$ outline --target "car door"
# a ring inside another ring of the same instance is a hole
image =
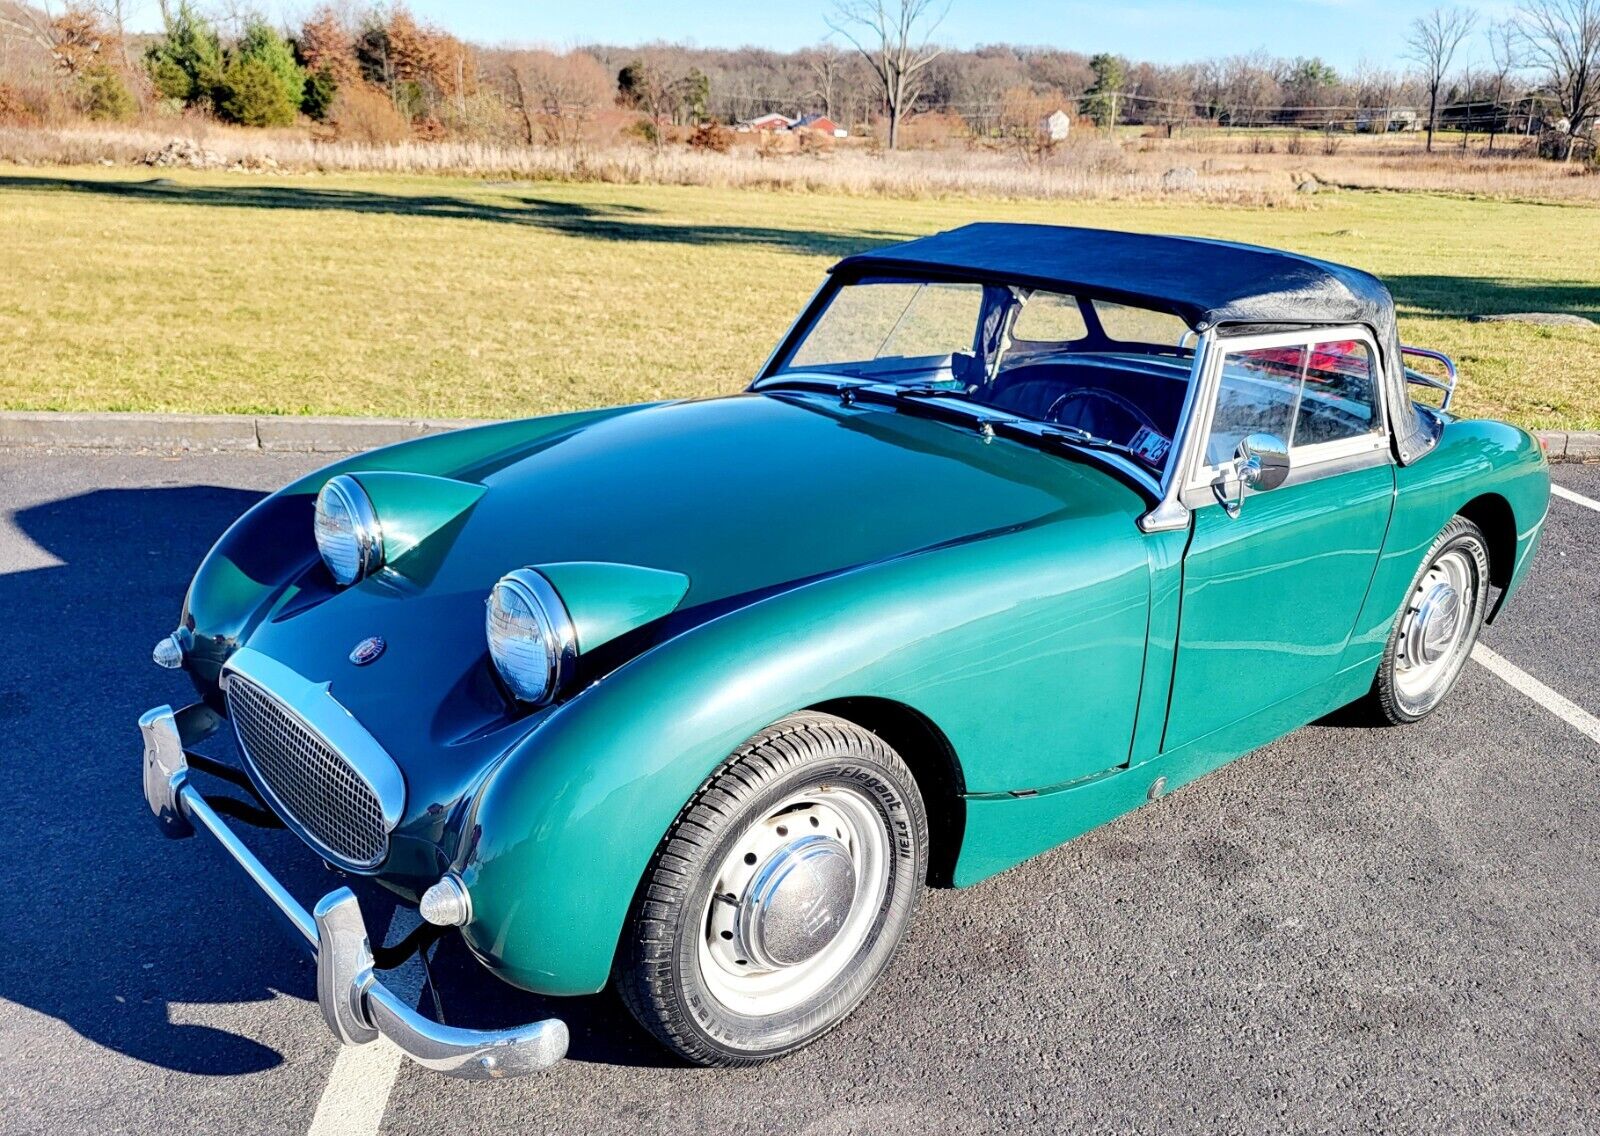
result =
[[[1185,556],[1177,654],[1163,749],[1171,750],[1295,695],[1334,675],[1368,590],[1390,519],[1395,483],[1378,378],[1378,352],[1365,330],[1342,329],[1220,339],[1203,383],[1204,444],[1191,466],[1183,499],[1192,509],[1192,535]],[[1272,433],[1288,444],[1289,477],[1276,489],[1257,492],[1241,488],[1230,464],[1240,439],[1252,433]],[[1236,516],[1219,496],[1235,502]]]

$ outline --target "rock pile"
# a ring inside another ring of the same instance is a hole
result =
[[[204,148],[193,139],[174,138],[160,148],[147,153],[138,161],[147,166],[167,168],[180,167],[198,170],[228,169],[234,171],[277,170],[281,167],[273,157],[261,155],[248,155],[236,162],[215,151]]]
[[[142,164],[155,167],[184,167],[192,169],[218,169],[226,167],[229,163],[227,159],[217,152],[203,148],[193,139],[174,138],[160,148],[149,152],[140,160]]]

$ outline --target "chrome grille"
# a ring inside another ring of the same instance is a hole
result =
[[[381,863],[387,852],[388,838],[380,801],[372,788],[331,745],[265,689],[236,673],[228,675],[226,690],[229,711],[243,755],[271,799],[294,825],[325,852],[355,868],[372,868]]]

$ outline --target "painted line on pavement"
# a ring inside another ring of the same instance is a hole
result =
[[[1552,484],[1551,491],[1553,495],[1600,513],[1600,502],[1566,488],[1558,484]]]
[[[362,1046],[340,1045],[338,1054],[308,1132],[310,1136],[377,1136],[385,1112],[389,1095],[404,1057],[400,1049],[381,1036],[377,1041]]]
[[[308,1136],[375,1136],[379,1132],[389,1096],[405,1058],[400,1049],[383,1037],[364,1045],[341,1045],[308,1131]],[[415,1006],[421,999],[424,977],[420,961],[414,956],[401,967],[384,973],[384,982]],[[407,934],[421,922],[413,908],[396,907],[381,942]]]
[[[1520,692],[1587,736],[1600,745],[1600,719],[1591,714],[1508,661],[1479,642],[1473,649],[1472,657],[1492,673]]]

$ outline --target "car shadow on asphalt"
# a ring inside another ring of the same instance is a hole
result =
[[[680,224],[658,219],[659,211],[640,206],[617,203],[581,203],[505,192],[505,188],[486,184],[482,196],[386,193],[370,190],[253,184],[221,185],[188,184],[167,178],[86,180],[51,177],[0,175],[0,191],[45,190],[145,202],[232,208],[301,211],[338,211],[350,213],[489,222],[538,229],[578,238],[625,243],[704,245],[745,245],[836,258],[914,235],[908,232],[864,231],[844,234],[809,230],[733,224]]]
[[[187,679],[150,664],[151,644],[174,626],[189,577],[214,539],[263,494],[220,487],[179,486],[147,489],[102,489],[24,509],[10,518],[22,534],[60,563],[0,575],[0,725],[9,744],[0,765],[0,853],[13,872],[12,914],[0,927],[0,997],[59,1020],[96,1044],[163,1068],[192,1074],[239,1075],[273,1068],[285,1059],[272,1045],[206,1022],[244,1020],[254,1030],[263,1019],[211,1008],[272,1000],[281,995],[315,1001],[315,969],[253,885],[207,838],[172,841],[161,836],[141,795],[137,716],[152,705],[194,701]],[[473,1026],[509,1025],[557,1014],[573,1029],[572,1057],[622,1065],[665,1061],[612,995],[551,1001],[513,990],[480,969],[453,935],[437,948],[432,969],[449,1022]],[[336,877],[294,836],[240,828],[241,835],[303,903],[349,883],[375,932],[388,926],[395,901],[369,882]],[[232,761],[231,744],[214,737],[200,748]],[[300,1015],[306,1029],[321,1031],[319,1015]]]

